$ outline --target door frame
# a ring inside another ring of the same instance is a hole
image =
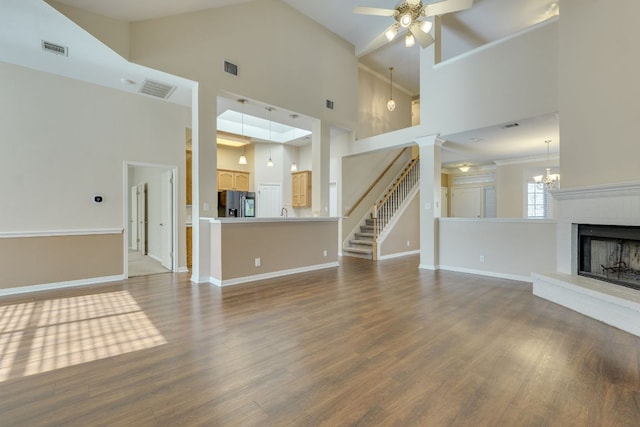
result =
[[[173,175],[172,192],[171,202],[172,206],[172,218],[171,222],[172,226],[172,248],[173,254],[171,271],[178,272],[178,199],[179,178],[177,165],[167,165],[130,161],[125,160],[123,163],[123,210],[122,208],[123,217],[122,221],[123,227],[123,277],[128,279],[128,259],[129,231],[128,223],[129,219],[130,199],[130,187],[128,173],[130,167],[145,167],[158,168],[166,171],[171,170]]]

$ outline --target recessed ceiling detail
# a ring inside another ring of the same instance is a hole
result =
[[[253,139],[268,141],[278,143],[287,143],[304,137],[312,133],[307,130],[279,123],[275,121],[271,121],[244,113],[244,135]],[[226,110],[217,117],[217,130],[239,135],[242,133],[241,124],[243,119],[241,113],[231,110]],[[270,123],[271,125],[271,138],[270,135]]]

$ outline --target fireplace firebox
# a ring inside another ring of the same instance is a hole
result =
[[[584,276],[635,289],[640,290],[640,227],[634,226],[624,226],[602,225],[578,224],[578,274]]]

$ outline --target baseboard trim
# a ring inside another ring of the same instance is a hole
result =
[[[502,273],[489,271],[471,269],[456,267],[439,265],[439,269],[449,271],[491,277],[510,280],[532,283],[533,280],[531,276],[525,276],[509,274]]]
[[[124,275],[116,275],[112,276],[108,276],[86,279],[35,285],[25,286],[12,288],[0,289],[0,296],[6,296],[26,293],[61,289],[73,287],[78,287],[116,281],[125,280]]]
[[[180,267],[177,271],[177,273],[188,273],[189,271],[188,267],[184,266],[186,267]]]
[[[419,269],[430,270],[435,271],[439,269],[439,266],[423,264],[420,264],[419,267]]]
[[[297,268],[277,271],[256,275],[242,277],[233,279],[223,280],[211,276],[208,281],[212,284],[220,287],[231,286],[255,281],[280,277],[283,276],[330,268],[335,268],[339,266],[339,262],[333,262],[331,263],[321,264]]]
[[[390,259],[403,257],[411,255],[420,254],[420,249],[412,251],[404,252],[380,256],[379,255],[378,260],[386,260]]]
[[[200,277],[194,274],[191,275],[190,281],[197,284],[201,284],[210,283],[211,281],[211,277]]]

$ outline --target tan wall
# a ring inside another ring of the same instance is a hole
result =
[[[74,7],[51,0],[46,0],[50,5],[88,31],[94,36],[124,58],[129,59],[129,23],[99,15]]]
[[[553,159],[533,162],[498,165],[496,168],[496,186],[497,218],[526,218],[527,194],[526,186],[528,182],[532,180],[533,176],[544,174],[547,166],[552,168],[552,173],[558,173],[558,159]]]
[[[465,272],[500,276],[529,281],[531,272],[555,271],[556,261],[556,223],[551,221],[512,219],[481,219],[443,218],[438,221],[439,245],[439,263],[441,268]],[[485,256],[482,262],[480,256]]]
[[[0,271],[0,288],[5,289],[33,285],[64,282],[122,275],[123,269],[123,234],[111,234],[81,235],[35,237],[18,237],[0,238],[0,257],[2,264]]]
[[[383,242],[380,249],[379,255],[384,256],[420,250],[419,215],[420,199],[417,193],[400,217],[388,236]]]
[[[359,68],[358,79],[358,125],[356,138],[361,139],[412,126],[412,97],[397,87],[393,88],[393,98],[396,103],[395,111],[389,112],[386,107],[390,94],[389,78],[384,79],[363,68]]]
[[[216,250],[212,250],[211,271],[212,277],[222,281],[279,272],[285,270],[296,269],[337,262],[337,255],[338,221],[291,221],[223,223],[212,223],[211,242],[216,245],[216,238],[224,250],[219,252],[219,258]],[[261,267],[255,267],[255,258],[261,258]],[[327,250],[327,257],[323,256],[323,250]],[[221,274],[216,278],[215,273]]]
[[[640,27],[637,20],[640,15],[640,2],[625,0],[593,1],[573,0],[563,0],[561,7],[561,23],[559,33],[559,102],[561,114],[560,148],[562,187],[566,188],[640,180],[640,168],[637,163],[640,158],[640,145],[637,140],[640,133],[640,85],[637,80],[640,67],[640,51],[637,44],[640,39]],[[597,31],[593,30],[597,21]]]

